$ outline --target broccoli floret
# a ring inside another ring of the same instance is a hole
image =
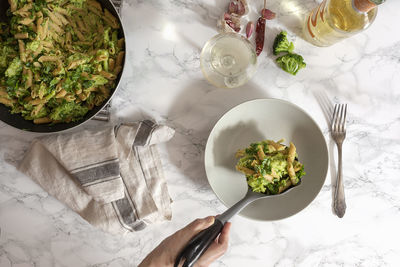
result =
[[[257,154],[258,144],[259,143],[251,143],[249,147],[245,149],[245,152],[248,154],[253,155]]]
[[[277,64],[285,71],[293,75],[296,75],[299,70],[306,67],[306,64],[302,56],[294,53],[288,53],[288,54],[281,56],[276,59]]]
[[[278,194],[279,192],[279,184],[277,183],[268,183],[266,187],[268,188],[266,189],[270,192],[265,192],[263,193],[272,194]]]
[[[250,155],[247,155],[239,159],[238,163],[236,164],[239,166],[248,168],[252,168],[251,163],[254,159],[254,157]]]
[[[0,72],[4,72],[8,67],[8,66],[11,61],[11,59],[13,59],[17,53],[16,52],[11,46],[4,43],[0,43]]]
[[[300,181],[300,178],[306,174],[306,172],[304,171],[304,164],[298,172],[296,172],[296,176],[298,180],[299,179]]]
[[[252,188],[253,192],[265,193],[267,189],[268,184],[267,180],[260,176],[256,176],[250,175],[246,177],[248,178],[247,179],[248,185]]]
[[[74,69],[78,68],[82,65],[87,63],[94,57],[81,53],[75,53],[67,58],[68,67],[66,68],[70,69]]]
[[[41,41],[32,41],[26,44],[26,48],[27,50],[36,51],[38,48],[39,50],[40,42]]]
[[[88,112],[88,108],[79,104],[77,104],[73,102],[68,102],[59,106],[54,109],[53,110],[50,115],[50,118],[56,121],[75,121],[80,119]]]
[[[100,75],[93,75],[92,77],[92,81],[94,82],[93,86],[100,86],[105,84],[109,81],[108,80]]]
[[[23,67],[22,62],[19,57],[15,57],[5,72],[5,76],[7,77],[11,77],[16,76],[21,72]]]
[[[294,44],[293,43],[288,41],[287,36],[287,32],[285,31],[281,31],[276,37],[273,44],[273,54],[276,55],[283,52],[292,52],[294,48]]]

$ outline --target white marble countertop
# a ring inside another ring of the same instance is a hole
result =
[[[202,45],[216,33],[216,20],[224,11],[228,1],[204,0],[137,1],[127,0],[123,6],[122,13],[127,35],[127,63],[121,87],[113,100],[112,124],[125,119],[133,120],[151,117],[176,129],[176,137],[160,149],[172,200],[173,217],[171,222],[150,226],[144,230],[124,236],[112,236],[93,227],[45,192],[28,178],[16,171],[14,165],[22,156],[34,134],[22,132],[0,123],[0,266],[136,266],[162,239],[196,218],[215,214],[225,209],[212,191],[207,181],[203,165],[204,148],[209,132],[220,116],[233,106],[251,99],[272,97],[291,101],[306,110],[319,124],[327,140],[331,157],[336,154],[325,119],[316,96],[324,95],[333,101],[349,103],[347,140],[344,146],[344,175],[348,208],[345,217],[341,220],[331,213],[331,172],[327,177],[325,184],[317,198],[304,210],[295,216],[276,222],[257,222],[237,216],[233,221],[229,251],[212,266],[398,266],[400,259],[400,185],[399,181],[400,161],[400,33],[398,26],[399,1],[389,1],[381,6],[376,21],[367,31],[328,48],[316,48],[301,39],[301,17],[316,4],[313,0],[295,0],[268,1],[269,7],[277,13],[277,19],[267,23],[265,53],[260,54],[258,72],[249,83],[242,87],[228,90],[214,88],[205,81],[199,68],[199,55]],[[277,68],[269,50],[273,38],[280,29],[286,29],[295,41],[296,51],[303,55],[308,65],[294,77]],[[254,11],[260,8],[262,1],[251,1]]]

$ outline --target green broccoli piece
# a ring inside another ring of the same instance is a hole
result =
[[[270,191],[266,194],[278,194],[279,192],[279,184],[275,183],[268,183],[266,187],[267,187],[267,190]],[[264,193],[266,193],[265,191]]]
[[[29,42],[26,44],[26,48],[27,50],[36,51],[38,48],[39,50],[40,42],[41,41],[32,41],[30,42]]]
[[[294,53],[288,53],[288,54],[281,56],[276,59],[277,64],[285,71],[293,75],[296,75],[299,70],[306,67],[306,64],[302,56]]]
[[[100,75],[92,75],[92,81],[94,82],[93,86],[100,86],[105,84],[109,81],[107,79]]]
[[[93,87],[97,87],[105,84],[108,83],[108,80],[102,76],[100,75],[91,75],[91,78],[87,80],[84,80],[82,83],[83,88],[87,89]]]
[[[68,67],[66,68],[70,69],[74,69],[78,68],[82,65],[88,63],[94,57],[81,53],[75,53],[67,58]]]
[[[267,189],[268,185],[268,184],[267,180],[262,177],[258,176],[258,177],[251,175],[250,175],[246,177],[247,179],[248,185],[252,188],[253,192],[265,193]]]
[[[245,168],[250,168],[250,169],[252,168],[251,163],[254,159],[254,157],[250,155],[246,155],[239,159],[238,163],[237,164],[238,166],[247,167]]]
[[[6,43],[0,43],[0,72],[3,73],[8,67],[9,63],[11,63],[11,58],[12,60],[15,56],[16,58],[17,52],[9,45],[4,44]]]
[[[56,121],[75,121],[80,119],[88,112],[88,108],[79,104],[77,104],[73,102],[67,102],[53,109],[50,115],[50,118]]]
[[[281,31],[276,37],[273,44],[273,54],[276,55],[277,55],[283,52],[292,52],[294,48],[294,44],[293,43],[288,41],[287,36],[287,32],[285,31]]]
[[[249,147],[245,149],[245,152],[248,154],[252,155],[256,155],[257,153],[258,147],[258,143],[251,143]]]
[[[296,172],[296,176],[298,180],[301,180],[299,179],[307,173],[304,171],[304,164],[298,172]]]
[[[5,72],[5,76],[7,77],[11,77],[19,75],[22,71],[23,66],[22,62],[19,57],[15,57]]]

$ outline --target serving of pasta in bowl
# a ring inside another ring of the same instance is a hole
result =
[[[248,190],[267,195],[275,195],[271,197],[261,198],[250,204],[241,211],[240,215],[256,220],[267,221],[283,219],[298,213],[310,204],[319,193],[324,183],[328,168],[328,151],[324,137],[320,129],[313,119],[304,110],[289,102],[276,99],[256,99],[238,105],[223,115],[213,128],[208,139],[205,152],[205,170],[211,187],[219,199],[229,208],[245,196]]]
[[[53,132],[68,129],[81,124],[91,118],[107,104],[118,87],[125,61],[125,39],[121,21],[116,10],[109,0],[9,0],[9,4],[0,24],[0,119],[10,125],[20,129],[37,132]]]

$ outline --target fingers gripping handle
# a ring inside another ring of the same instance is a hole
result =
[[[208,248],[220,233],[224,225],[220,220],[216,219],[213,225],[203,230],[191,239],[184,249],[180,253],[177,258],[175,262],[174,267],[178,267],[179,263],[183,258],[185,261],[182,267],[192,267],[194,264],[200,257]]]

